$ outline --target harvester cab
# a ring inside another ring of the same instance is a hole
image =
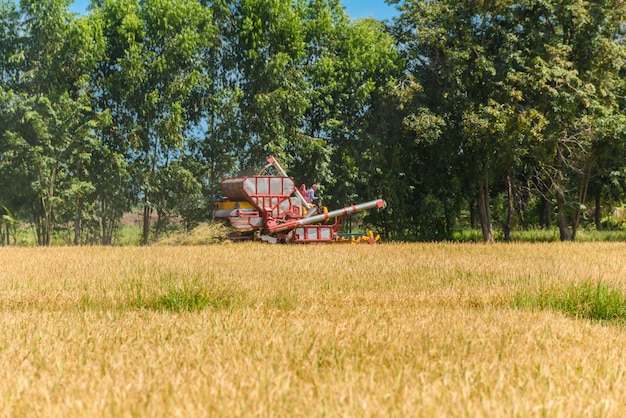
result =
[[[220,189],[224,197],[214,200],[213,218],[230,226],[236,232],[230,236],[237,239],[261,240],[272,243],[283,242],[308,243],[319,242],[378,242],[379,236],[370,232],[357,237],[353,234],[348,238],[340,233],[343,218],[350,214],[373,208],[381,208],[385,206],[384,200],[378,199],[329,212],[324,206],[309,204],[299,191],[293,178],[289,177],[274,157],[268,157],[266,166],[256,175],[223,179]],[[268,175],[266,170],[273,166],[279,175]]]

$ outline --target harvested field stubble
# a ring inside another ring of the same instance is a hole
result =
[[[539,295],[582,283],[599,283],[626,294],[626,255],[624,243],[479,245],[467,244],[386,244],[374,246],[278,246],[250,244],[181,247],[121,248],[0,248],[0,416],[355,416],[498,416],[569,415],[620,416],[626,412],[626,335],[623,321],[590,321],[546,306],[516,305],[521,295]]]

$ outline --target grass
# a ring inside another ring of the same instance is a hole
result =
[[[118,299],[104,299],[100,297],[86,294],[82,295],[80,301],[75,307],[83,311],[93,310],[107,311],[126,311],[130,309],[178,312],[192,312],[210,308],[215,309],[229,309],[237,304],[238,296],[237,291],[226,288],[222,289],[209,289],[202,281],[192,278],[188,282],[177,284],[169,280],[166,285],[158,287],[148,287],[142,282],[131,282],[128,291]]]
[[[588,243],[450,244],[312,245],[308,246],[247,243],[204,246],[9,248],[0,249],[0,417],[43,416],[472,416],[621,416],[626,410],[622,395],[626,382],[626,334],[623,321],[626,289],[626,254],[623,243]]]
[[[201,223],[190,231],[185,231],[182,226],[174,224],[167,230],[161,233],[158,242],[154,242],[153,231],[151,231],[150,238],[152,245],[165,246],[181,246],[204,245],[219,243],[226,241],[232,230],[217,222]],[[558,228],[554,227],[548,229],[532,228],[525,230],[512,230],[512,241],[522,243],[538,243],[559,242],[560,238]],[[576,242],[626,242],[626,230],[620,227],[612,230],[579,229],[576,236]],[[134,246],[141,245],[143,232],[141,227],[137,222],[131,223],[127,222],[115,232],[113,238],[113,246]],[[450,241],[462,243],[483,243],[482,230],[465,226],[454,230],[450,237]],[[23,223],[16,231],[16,244],[11,241],[11,245],[26,246],[36,246],[36,235],[33,227]],[[53,231],[52,246],[69,246],[73,245],[74,234],[71,228]],[[494,228],[494,236],[496,241],[503,242],[504,236],[500,229]],[[87,241],[86,245],[100,244],[96,238]]]
[[[576,318],[589,319],[589,320],[615,322],[621,324],[626,324],[626,293],[600,282],[594,283],[585,282],[574,284],[570,284],[564,289],[556,287],[533,294],[522,292],[516,295],[513,305],[518,307],[536,309],[559,311]]]
[[[514,230],[511,234],[512,242],[539,243],[560,242],[559,229],[554,227],[549,229],[541,229],[537,228],[524,230]],[[577,231],[576,242],[622,242],[626,241],[626,233],[623,229],[599,231],[591,229],[587,230],[581,229]],[[451,240],[455,242],[462,242],[466,243],[473,242],[477,243],[484,242],[481,229],[463,228],[453,231]],[[496,241],[502,242],[504,238],[502,231],[495,229],[494,234]]]
[[[190,232],[176,231],[158,242],[157,245],[203,245],[219,243],[225,240],[232,231],[224,225],[220,223],[209,223],[199,225]]]

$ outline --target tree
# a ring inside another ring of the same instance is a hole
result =
[[[396,24],[396,32],[408,56],[409,70],[425,89],[425,106],[445,121],[442,134],[433,146],[444,149],[457,159],[451,165],[458,168],[455,177],[471,179],[470,190],[475,192],[484,241],[493,242],[493,232],[490,208],[490,190],[495,163],[498,159],[498,144],[502,139],[502,130],[498,128],[507,123],[499,119],[494,127],[491,120],[506,117],[506,113],[492,112],[503,103],[499,93],[506,79],[506,63],[503,59],[510,48],[503,25],[503,12],[507,5],[507,1],[483,2],[451,2],[407,1],[400,8],[402,13]]]
[[[324,193],[330,206],[338,206],[373,197],[381,192],[372,190],[371,178],[382,165],[373,149],[379,149],[380,142],[388,139],[383,132],[367,131],[376,102],[394,83],[403,64],[396,49],[393,38],[387,31],[383,23],[372,19],[350,20],[338,1],[319,1],[311,2],[304,20],[307,48],[304,66],[307,70],[307,79],[311,87],[311,104],[307,110],[303,127],[305,136],[308,140],[300,158],[304,166],[315,167],[305,176],[312,182],[321,182],[325,188]]]
[[[606,137],[606,127],[619,125],[614,120],[621,118],[616,93],[619,89],[619,71],[623,64],[623,47],[619,40],[623,9],[613,2],[538,1],[512,2],[507,0],[487,2],[404,1],[395,32],[408,55],[409,70],[426,90],[426,107],[445,120],[445,127],[436,146],[457,156],[455,177],[464,183],[471,178],[469,190],[474,188],[484,241],[494,240],[490,209],[492,187],[503,187],[509,201],[505,226],[506,239],[510,239],[510,231],[513,209],[513,180],[517,173],[539,172],[538,181],[548,180],[547,188],[555,193],[559,215],[558,222],[562,240],[573,238],[585,199],[590,169],[594,164],[594,144],[600,136]],[[571,187],[578,187],[577,198],[569,198]],[[568,230],[568,218],[573,220],[573,235]],[[607,136],[616,137],[614,131]]]
[[[105,32],[109,41],[107,63],[101,70],[105,92],[104,105],[110,105],[114,124],[114,132],[107,135],[122,142],[110,148],[123,153],[130,162],[130,170],[143,206],[143,244],[149,243],[150,221],[153,210],[160,216],[166,216],[167,206],[156,189],[161,168],[170,170],[172,163],[180,158],[187,148],[186,132],[192,125],[198,114],[194,109],[195,90],[204,88],[207,81],[203,79],[201,54],[212,38],[213,29],[210,10],[194,0],[172,0],[156,2],[139,2],[135,0],[119,2],[105,0],[95,2],[105,22]],[[157,222],[158,229],[163,222]]]
[[[5,156],[8,155],[7,162],[15,166],[26,167],[32,190],[37,199],[33,206],[35,223],[37,227],[39,245],[51,245],[51,234],[55,224],[56,212],[63,202],[58,188],[63,185],[69,197],[73,200],[84,194],[91,188],[90,184],[81,180],[79,176],[71,177],[70,165],[72,161],[71,153],[78,151],[77,159],[85,158],[85,138],[89,137],[96,126],[95,120],[85,116],[89,111],[89,105],[72,100],[66,92],[54,103],[45,97],[40,98],[32,97],[20,103],[16,114],[22,122],[6,134]]]
[[[78,191],[91,187],[78,176],[69,181],[69,166],[77,167],[89,151],[88,142],[99,115],[93,113],[89,105],[89,69],[98,58],[86,25],[79,25],[67,10],[69,1],[51,0],[40,2],[25,0],[19,4],[22,19],[18,38],[11,36],[21,51],[17,66],[3,74],[10,74],[11,84],[17,93],[10,96],[10,111],[6,114],[8,130],[4,133],[3,162],[9,173],[21,172],[28,186],[21,191],[21,201],[30,200],[39,244],[49,245],[56,218],[56,212],[62,205],[69,206],[63,197],[74,200]],[[75,236],[79,236],[80,226],[79,222]]]
[[[13,0],[0,0],[0,79],[2,83],[3,90],[10,90],[14,88],[19,79],[20,67],[20,61],[23,60],[22,49],[20,48],[22,24],[20,18],[20,14]]]
[[[242,168],[253,168],[263,162],[268,155],[275,155],[289,167],[296,147],[302,142],[301,129],[304,115],[310,104],[308,95],[310,91],[302,65],[305,52],[305,42],[302,22],[303,4],[287,0],[241,0],[236,2],[233,15],[235,34],[231,40],[233,46],[229,60],[234,66],[232,75],[235,79],[240,92],[240,98],[238,102],[240,112],[238,116],[241,130],[246,136],[246,146],[239,158]]]
[[[248,143],[246,124],[242,122],[240,105],[243,95],[239,83],[237,45],[238,31],[236,2],[226,0],[202,1],[204,7],[209,7],[212,12],[212,22],[215,29],[214,35],[209,45],[203,52],[203,65],[199,68],[208,84],[200,91],[195,103],[201,117],[195,128],[196,134],[191,143],[188,156],[182,164],[189,169],[200,182],[202,195],[196,209],[189,207],[184,211],[197,221],[212,210],[212,198],[221,193],[220,184],[222,178],[238,173],[239,156],[245,155],[245,150]]]
[[[542,114],[546,121],[544,132],[546,157],[542,177],[549,179],[549,185],[555,194],[558,211],[558,223],[561,240],[570,240],[575,238],[583,206],[585,202],[591,171],[599,157],[600,145],[608,138],[620,138],[619,127],[623,116],[620,109],[621,70],[624,64],[624,48],[619,35],[623,29],[624,10],[620,2],[604,1],[578,2],[567,0],[553,2],[533,1],[519,3],[514,12],[524,37],[520,37],[520,48],[527,52],[521,61],[520,83],[523,87],[526,102]],[[571,220],[572,231],[568,230]]]

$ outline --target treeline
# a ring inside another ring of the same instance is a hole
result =
[[[319,183],[327,206],[337,207],[382,196],[388,207],[365,217],[388,239],[445,240],[462,223],[481,228],[485,242],[494,240],[494,224],[508,240],[514,228],[557,226],[562,240],[574,239],[580,226],[603,227],[603,218],[625,198],[626,138],[624,112],[625,9],[619,1],[538,0],[518,1],[387,1],[398,5],[399,17],[392,22],[349,19],[339,0],[93,0],[86,16],[69,13],[70,0],[0,0],[0,200],[3,242],[10,243],[19,220],[33,223],[39,245],[49,245],[55,230],[72,228],[74,242],[111,244],[123,214],[140,206],[143,214],[143,244],[156,240],[175,216],[187,229],[210,218],[211,202],[223,177],[257,170],[269,155],[275,155],[298,182]]]

